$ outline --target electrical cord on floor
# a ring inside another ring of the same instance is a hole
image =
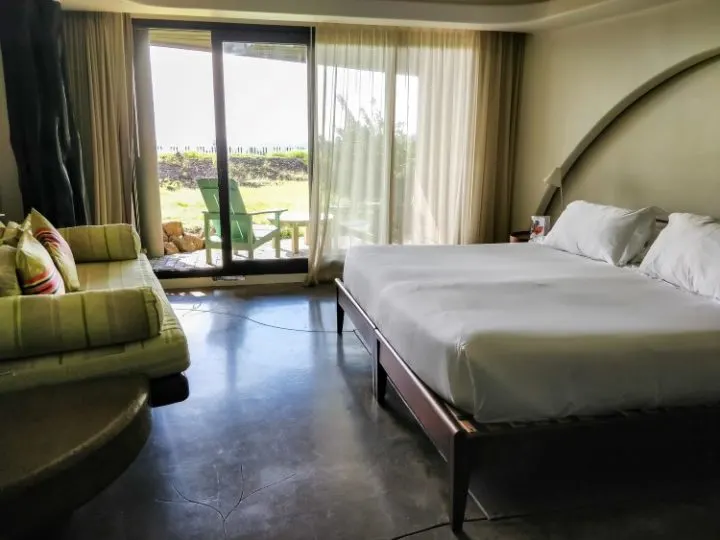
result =
[[[271,328],[289,331],[312,333],[336,333],[336,330],[309,330],[283,327],[262,322],[247,316],[233,313],[220,312],[206,309],[186,308],[179,306],[173,306],[174,311],[188,311],[217,314],[231,317],[240,318],[259,325]],[[391,538],[390,540],[401,540],[415,535],[451,525],[449,521],[445,521],[436,524]],[[463,523],[469,523],[488,520],[483,516],[482,518],[476,518],[466,519]],[[354,333],[354,330],[343,330],[343,333]]]
[[[394,537],[389,540],[400,540],[414,536],[414,535],[448,526],[450,526],[450,521],[445,521],[433,525]],[[487,517],[483,517],[479,518],[473,518],[464,520],[464,523],[469,523],[483,521],[487,521]]]
[[[211,313],[231,317],[240,318],[254,323],[263,326],[275,329],[298,332],[313,333],[338,333],[334,330],[321,330],[303,329],[283,327],[262,322],[247,316],[239,314],[215,311],[206,309],[188,308],[184,308],[180,306],[174,305],[173,308],[174,311],[188,311],[206,313]],[[353,333],[353,330],[343,330],[343,333]]]

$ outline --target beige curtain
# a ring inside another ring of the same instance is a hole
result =
[[[435,30],[339,25],[319,26],[316,36],[316,115],[310,236],[309,280],[316,283],[340,274],[347,248],[362,244],[452,244],[491,240],[509,227],[510,187],[522,38],[510,37],[514,47],[507,47],[504,35],[454,30]]]
[[[90,189],[94,223],[101,224],[122,222],[135,223],[135,190],[137,150],[137,132],[133,83],[133,45],[131,21],[129,15],[113,13],[64,12],[63,25],[63,36],[69,83],[69,92],[74,108],[83,148],[86,180]]]
[[[474,114],[476,120],[474,132],[473,178],[466,201],[465,219],[461,238],[462,243],[489,242],[506,242],[510,232],[510,213],[512,201],[512,185],[514,173],[516,137],[525,38],[524,34],[496,32],[480,32],[478,36],[476,77],[478,90]]]

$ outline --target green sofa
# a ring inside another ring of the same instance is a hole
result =
[[[145,255],[141,253],[139,238],[131,225],[109,225],[58,229],[71,247],[76,262],[82,291],[59,295],[17,296],[0,297],[0,393],[12,392],[40,386],[87,379],[140,374],[150,379],[150,405],[158,406],[184,400],[188,394],[188,385],[183,373],[190,365],[186,338],[168,300]]]

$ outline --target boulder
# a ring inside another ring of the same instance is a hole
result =
[[[171,222],[166,222],[162,225],[164,233],[169,237],[170,237],[172,242],[172,237],[179,237],[183,236],[184,232],[182,222],[178,221],[169,221]]]
[[[170,242],[165,242],[164,245],[164,252],[166,255],[170,255],[179,253],[179,249],[178,248],[174,243]]]
[[[187,237],[191,237],[192,238],[192,242],[197,246],[195,250],[204,249],[205,247],[205,242],[204,237],[200,234],[191,233],[187,233],[183,236]]]
[[[171,240],[177,247],[181,252],[191,252],[203,249],[204,245],[203,239],[198,236],[190,234],[186,234],[180,237],[175,237]]]
[[[163,243],[167,243],[169,242],[169,238],[167,234],[163,231]]]

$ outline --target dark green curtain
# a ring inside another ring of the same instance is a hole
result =
[[[60,36],[61,5],[53,0],[0,0],[0,48],[2,52],[11,142],[18,168],[20,188],[26,213],[32,208],[36,208],[58,227],[86,224],[89,220],[80,144],[67,97],[63,55]]]

